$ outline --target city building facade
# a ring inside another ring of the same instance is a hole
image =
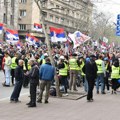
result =
[[[17,31],[18,23],[18,0],[0,0],[0,23],[4,23],[5,26],[11,29],[16,29]]]
[[[18,5],[18,0],[0,0],[0,23],[3,23],[5,28],[14,29],[14,30],[18,30],[18,7],[19,3]],[[5,31],[3,31],[3,34],[0,34],[0,40],[5,40]]]
[[[82,32],[89,31],[89,25],[91,24],[92,14],[93,4],[88,0],[43,0],[43,10],[42,14],[43,14],[45,21],[45,26],[48,33],[48,34],[50,33],[49,28],[49,27],[64,28],[66,32],[73,32],[77,30],[79,30]],[[34,0],[20,0],[19,3],[19,11],[18,24],[19,34],[21,39],[24,39],[26,34],[26,33],[30,33],[35,36],[42,38],[44,38],[44,34],[39,32],[34,31],[34,23],[41,23],[40,20],[40,15],[39,10]]]

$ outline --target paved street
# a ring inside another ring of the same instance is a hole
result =
[[[0,91],[3,91],[1,92],[0,93],[0,100],[6,99],[6,98],[10,97],[10,96],[12,92],[14,87],[11,85],[11,87],[3,87],[2,84],[5,80],[4,75],[2,71],[0,71]],[[27,88],[23,88],[21,92],[21,94],[25,94],[29,92],[29,89]]]
[[[119,120],[120,118],[119,114],[120,108],[120,94],[114,95],[112,95],[109,93],[105,95],[100,95],[102,94],[97,95],[95,92],[94,97],[95,101],[91,103],[86,102],[86,98],[85,97],[81,99],[77,100],[72,100],[56,98],[51,98],[50,96],[49,103],[50,104],[43,104],[45,103],[37,104],[37,108],[28,108],[26,105],[27,102],[29,102],[29,98],[28,95],[23,95],[20,97],[21,103],[10,103],[8,98],[5,99],[0,101],[0,120],[34,120],[32,119],[39,120]],[[0,93],[4,92],[4,89],[0,90],[3,91]],[[5,88],[8,89],[10,88]]]

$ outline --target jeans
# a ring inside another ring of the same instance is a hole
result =
[[[104,79],[104,73],[100,73],[97,75],[96,84],[96,88],[98,92],[99,90],[99,83],[101,83],[101,92],[104,92],[104,88],[105,84]]]
[[[85,92],[88,92],[88,82],[85,75],[84,77],[83,75],[83,83]]]
[[[5,69],[5,83],[6,85],[10,85],[11,76],[11,72],[10,69]]]
[[[64,86],[65,90],[65,93],[67,93],[68,84],[67,80],[67,76],[60,76],[60,84]]]
[[[12,93],[11,98],[9,99],[17,101],[19,97],[21,91],[22,85],[22,81],[16,81],[13,92]]]

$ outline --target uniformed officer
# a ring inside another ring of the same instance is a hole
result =
[[[102,58],[101,54],[98,59],[98,60],[95,61],[97,65],[98,71],[97,70],[97,75],[96,84],[97,94],[99,94],[99,83],[101,83],[101,94],[105,94],[104,89],[105,84],[104,77],[106,75],[105,71],[105,67],[104,62],[102,59]]]
[[[119,63],[118,59],[115,59],[112,65],[112,71],[111,75],[112,83],[112,94],[115,93],[116,95],[117,84],[118,86],[118,80],[120,77],[120,70]]]
[[[60,56],[59,60],[60,58],[60,60],[58,64],[58,65],[59,72],[60,84],[64,86],[66,95],[68,95],[67,88],[68,86],[67,85],[68,81],[67,83],[68,69],[68,64],[63,60],[65,59],[64,56]]]
[[[79,63],[79,62],[76,58],[77,55],[75,54],[73,54],[69,60],[69,64],[70,74],[70,83],[69,87],[70,91],[73,85],[73,90],[76,91],[77,91],[76,86],[76,77],[78,73]]]
[[[15,68],[17,67],[16,57],[17,59],[17,55],[16,53],[12,59],[11,68],[12,83],[12,85],[14,85],[14,81],[15,75],[14,76],[15,72]]]

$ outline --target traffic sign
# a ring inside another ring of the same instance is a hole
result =
[[[118,20],[120,20],[120,14],[118,14],[117,17]]]
[[[117,15],[117,20],[116,31],[116,35],[119,36],[120,36],[120,14]]]

